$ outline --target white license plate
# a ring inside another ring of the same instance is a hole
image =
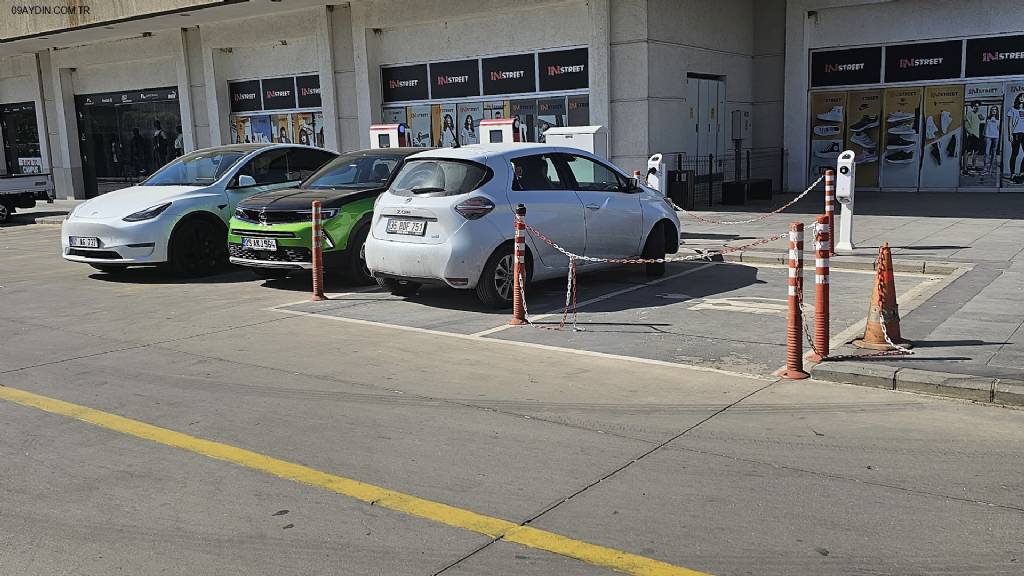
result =
[[[69,244],[71,247],[82,248],[99,248],[99,240],[95,237],[73,237],[69,237]]]
[[[249,249],[258,250],[277,251],[277,244],[275,239],[271,238],[254,238],[242,237],[242,246]]]
[[[426,221],[422,220],[389,219],[386,228],[387,233],[394,234],[412,235],[423,236],[425,232]]]

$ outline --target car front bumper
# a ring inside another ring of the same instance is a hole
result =
[[[162,226],[157,222],[150,221],[134,223],[126,223],[119,220],[108,221],[76,219],[72,218],[62,223],[61,236],[62,258],[71,261],[92,264],[117,264],[130,265],[159,264],[167,261],[167,233],[162,232]],[[99,244],[98,248],[85,248],[71,247],[69,237],[93,237],[98,239]]]

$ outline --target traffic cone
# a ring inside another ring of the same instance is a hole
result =
[[[886,334],[891,342],[905,348],[911,348],[910,343],[902,338],[900,332],[900,318],[897,304],[892,261],[889,244],[885,243],[880,249],[877,262],[876,280],[872,294],[863,338],[852,341],[854,345],[861,348],[880,350],[889,350],[895,348],[886,340]],[[880,320],[884,320],[884,332],[882,324]]]

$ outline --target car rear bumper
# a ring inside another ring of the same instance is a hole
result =
[[[478,237],[470,239],[469,234],[457,233],[446,242],[438,244],[408,243],[370,237],[366,243],[366,264],[375,277],[391,278],[420,283],[442,283],[455,288],[474,288],[488,257],[501,239],[497,238],[485,241]]]

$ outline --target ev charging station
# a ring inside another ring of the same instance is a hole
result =
[[[573,126],[569,127],[552,127],[544,132],[545,143],[549,145],[570,147],[584,150],[602,158],[608,158],[608,143],[607,132],[603,126]]]
[[[855,165],[855,152],[847,150],[840,154],[837,161],[836,198],[842,206],[838,238],[835,247],[836,253],[853,254],[854,246],[852,240],[852,222],[854,213]]]
[[[370,126],[370,146],[372,149],[406,147],[409,146],[408,137],[408,130],[406,124],[376,124]]]
[[[480,135],[480,142],[484,144],[491,143],[503,143],[516,142],[520,141],[520,135],[516,125],[516,120],[512,119],[485,119],[480,121],[479,127]]]
[[[665,164],[661,153],[656,153],[649,158],[647,165],[648,169],[646,179],[647,185],[659,191],[662,195],[667,197],[668,191],[668,179]]]

